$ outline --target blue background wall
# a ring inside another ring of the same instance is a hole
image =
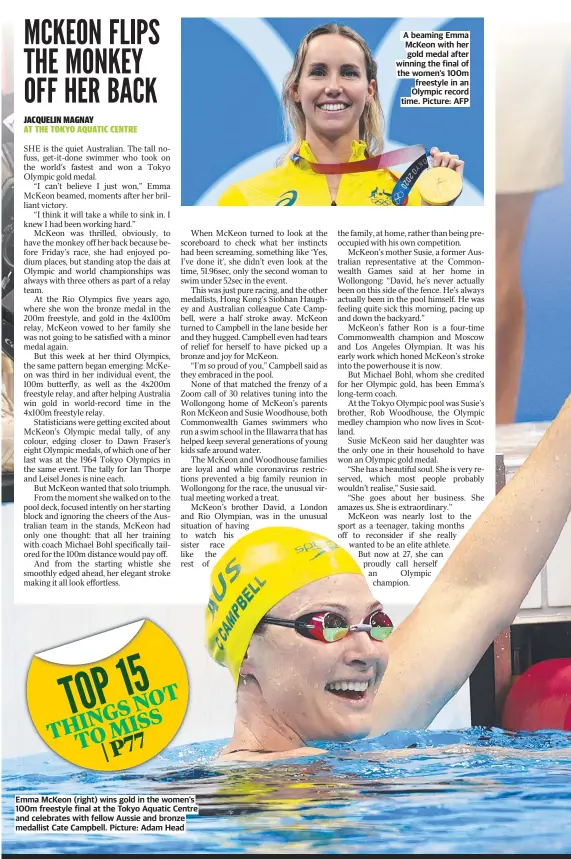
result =
[[[517,416],[517,421],[549,420],[553,418],[571,390],[571,94],[571,74],[567,82],[564,150],[565,168],[565,181],[563,185],[538,194],[533,204],[522,258],[522,280],[526,303],[526,337],[523,369]]]

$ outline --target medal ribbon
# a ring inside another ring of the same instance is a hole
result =
[[[308,161],[306,162],[315,173],[329,175],[338,174],[368,172],[380,169],[386,169],[393,166],[409,162],[413,162],[397,181],[392,193],[392,200],[394,205],[403,205],[412,187],[422,172],[430,166],[429,159],[429,150],[419,144],[394,150],[359,161],[329,164],[325,164]],[[296,155],[292,160],[299,160],[302,156]]]

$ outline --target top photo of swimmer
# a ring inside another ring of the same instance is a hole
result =
[[[328,21],[305,19],[183,19],[182,24],[182,164],[181,201],[183,205],[264,206],[362,206],[483,205],[483,21],[479,19],[352,19]],[[195,87],[196,68],[209,70]],[[201,129],[209,128],[207,139],[195,123],[199,115]]]

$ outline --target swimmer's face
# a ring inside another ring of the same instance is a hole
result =
[[[373,701],[387,666],[388,654],[386,644],[372,640],[367,632],[350,632],[345,638],[333,643],[326,643],[303,637],[293,629],[267,625],[251,641],[240,673],[253,675],[258,685],[266,709],[305,742],[320,740],[347,740],[367,736],[373,728]],[[295,619],[307,613],[328,610],[341,614],[353,625],[359,623],[380,604],[372,597],[364,577],[346,574],[332,576],[304,586],[278,603],[268,614],[283,619]],[[342,683],[358,684],[357,690],[334,690],[333,685]]]
[[[311,132],[329,139],[335,139],[348,133],[357,139],[359,135],[359,122],[367,102],[373,98],[376,82],[367,80],[364,53],[360,46],[350,38],[337,34],[325,34],[316,37],[309,42],[305,59],[303,63],[298,84],[292,87],[292,98],[301,105],[306,121],[306,133]]]

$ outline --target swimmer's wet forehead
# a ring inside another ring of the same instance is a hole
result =
[[[373,599],[368,586],[364,577],[355,581],[353,576],[349,577],[342,574],[337,574],[309,584],[293,592],[281,600],[277,605],[279,611],[298,616],[303,613],[325,610],[338,612],[348,617],[357,616],[358,621],[375,609],[383,608],[379,601]],[[271,611],[276,614],[276,606]]]
[[[299,607],[308,611],[327,611],[338,612],[345,615],[349,615],[355,608],[342,603],[335,602],[325,599],[319,600],[315,598],[310,600],[303,600]],[[359,610],[368,614],[375,610],[383,610],[382,603],[376,601]]]

